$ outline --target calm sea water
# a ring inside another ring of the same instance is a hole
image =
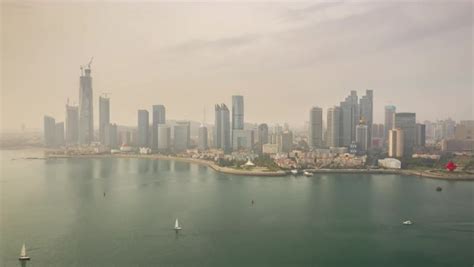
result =
[[[179,162],[136,159],[69,159],[47,160],[13,160],[20,152],[3,151],[0,184],[1,191],[0,228],[0,266],[22,266],[17,260],[22,243],[26,243],[28,252],[32,259],[26,266],[441,266],[474,266],[474,182],[454,182],[395,175],[318,175],[312,178],[300,177],[242,177],[217,173],[207,167]],[[179,218],[183,230],[178,235],[172,230],[175,218]],[[401,222],[410,219],[416,224],[404,227]],[[437,186],[443,186],[443,192],[434,191]]]

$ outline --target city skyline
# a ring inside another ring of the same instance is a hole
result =
[[[98,97],[105,92],[109,92],[113,111],[110,120],[123,125],[135,125],[135,111],[160,103],[168,107],[167,117],[171,119],[202,121],[200,112],[204,106],[210,114],[215,103],[225,103],[230,106],[229,95],[243,95],[246,99],[246,121],[254,123],[288,123],[301,126],[308,120],[304,115],[311,106],[319,106],[325,111],[343,98],[351,90],[356,90],[360,96],[366,90],[374,90],[374,123],[383,122],[385,105],[396,105],[399,112],[416,112],[419,121],[452,118],[457,121],[472,118],[472,56],[472,25],[471,3],[401,4],[394,3],[366,4],[345,3],[293,4],[234,3],[172,4],[155,3],[141,4],[50,4],[2,2],[2,56],[2,84],[2,131],[25,127],[40,129],[42,114],[47,114],[60,121],[64,120],[64,104],[69,97],[78,105],[77,82],[79,66],[87,63],[90,57],[94,56],[94,106],[98,106]],[[151,15],[179,11],[175,18]],[[108,21],[99,20],[100,13],[109,12]],[[190,22],[197,18],[203,19],[194,29]],[[118,32],[109,28],[116,24],[125,25]],[[204,18],[206,12],[221,14],[212,18]],[[20,118],[11,114],[20,114],[25,109],[32,110]],[[38,34],[47,29],[48,38],[40,38]],[[374,23],[382,17],[386,22],[383,26]],[[340,33],[343,28],[348,28],[352,34]],[[98,122],[98,112],[94,112],[94,124]],[[87,17],[80,17],[81,11],[87,11]],[[358,45],[362,39],[371,41]],[[24,79],[24,73],[28,73],[29,79]],[[366,35],[369,28],[373,35]],[[22,35],[14,34],[21,29]],[[151,23],[158,29],[150,28]],[[177,36],[170,32],[180,32]],[[346,43],[354,44],[347,48]]]

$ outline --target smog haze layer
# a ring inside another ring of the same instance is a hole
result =
[[[418,121],[451,118],[457,120],[473,118],[473,67],[472,62],[473,2],[384,2],[256,3],[207,2],[195,3],[130,3],[2,1],[1,19],[2,129],[19,129],[23,123],[28,128],[42,128],[43,115],[51,115],[58,121],[64,121],[66,100],[78,102],[80,65],[87,64],[93,55],[92,69],[94,96],[94,121],[98,121],[98,96],[107,92],[111,100],[111,120],[122,125],[137,125],[137,109],[150,109],[153,104],[165,104],[169,119],[203,120],[203,107],[207,109],[207,121],[212,123],[214,103],[231,103],[232,94],[245,95],[246,122],[286,122],[301,126],[307,119],[311,106],[326,108],[339,104],[353,89],[363,96],[366,89],[374,90],[374,122],[382,122],[384,105],[397,105],[397,111],[416,112]]]

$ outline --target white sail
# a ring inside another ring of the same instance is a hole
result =
[[[26,257],[26,250],[25,245],[24,243],[21,249],[20,256],[22,257]]]
[[[176,219],[175,224],[175,229],[179,229],[180,227],[179,226],[178,219]]]

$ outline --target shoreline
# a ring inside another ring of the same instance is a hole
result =
[[[221,167],[213,162],[205,160],[161,155],[148,155],[126,154],[106,154],[102,155],[46,155],[42,158],[37,159],[84,158],[136,158],[141,159],[164,160],[185,162],[192,163],[209,167],[215,171],[220,173],[237,175],[248,176],[277,177],[288,176],[288,172],[282,170],[278,171],[252,170],[241,170],[225,167]],[[435,173],[431,170],[381,169],[308,169],[315,174],[385,174],[391,174],[411,176],[416,176],[425,178],[446,180],[455,181],[474,181],[474,175],[464,175],[464,174],[448,176],[442,173]],[[28,159],[35,159],[33,158],[25,158]]]

